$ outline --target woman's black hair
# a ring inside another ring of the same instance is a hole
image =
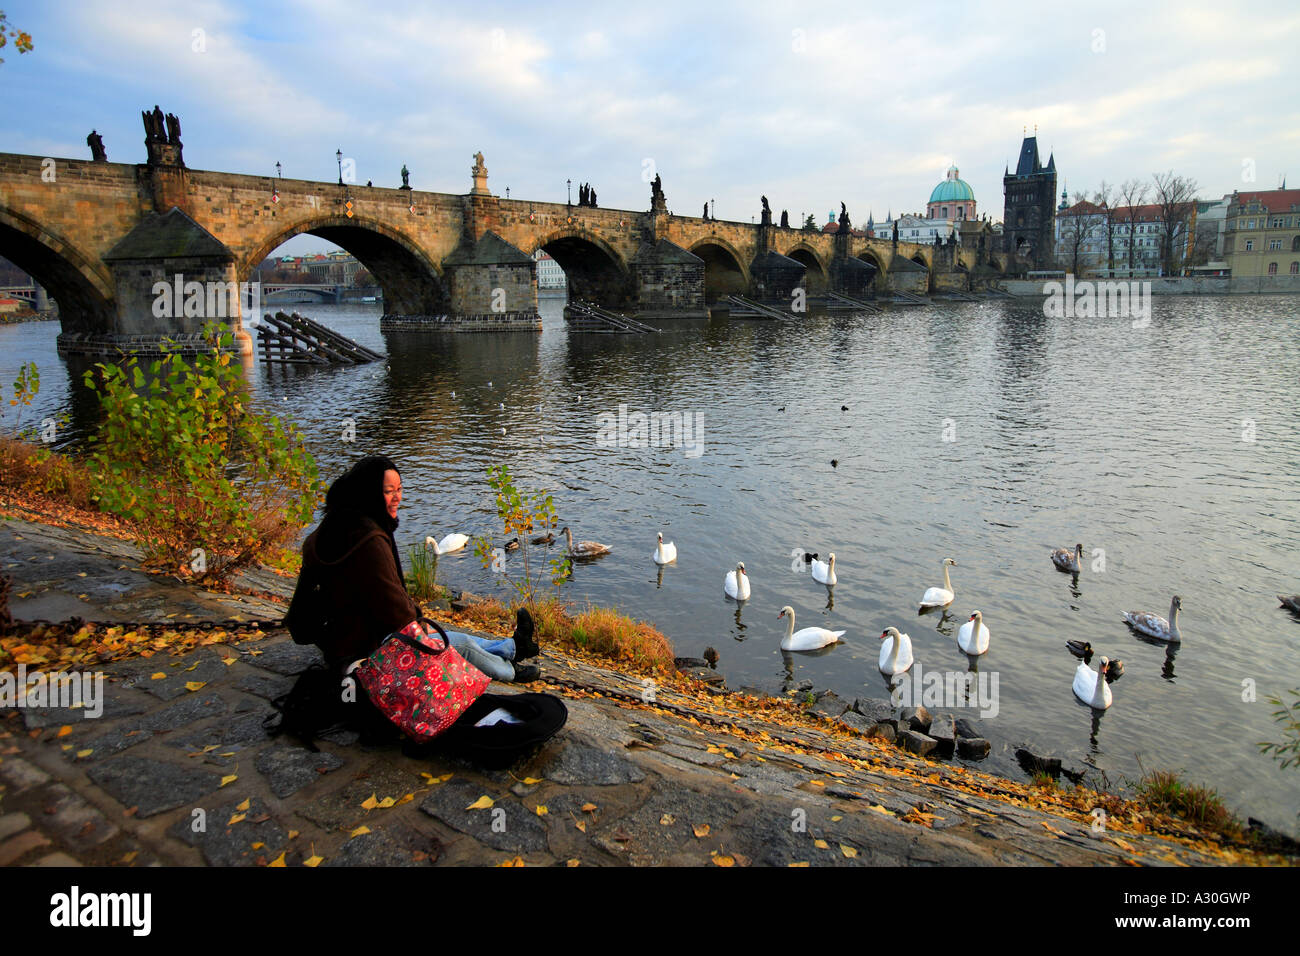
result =
[[[375,455],[364,458],[355,464],[331,485],[326,495],[325,514],[329,515],[345,510],[355,510],[369,518],[390,534],[396,529],[398,522],[388,514],[383,495],[383,477],[386,471],[400,471],[392,460],[384,456]]]
[[[402,573],[402,565],[393,534],[399,524],[398,520],[388,514],[383,493],[383,475],[389,470],[400,473],[395,463],[386,456],[375,455],[363,458],[332,483],[327,493],[324,510],[327,517],[347,511],[357,512],[371,520],[388,534],[393,555],[400,577]]]

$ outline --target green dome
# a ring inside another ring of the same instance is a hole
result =
[[[955,166],[950,168],[946,179],[935,187],[929,199],[929,203],[971,201],[975,199],[973,191],[969,185],[958,177],[958,171]]]

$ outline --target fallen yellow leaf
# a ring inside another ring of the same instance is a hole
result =
[[[242,812],[249,810],[251,805],[251,798],[247,798],[235,807],[236,810]]]
[[[542,780],[538,778],[526,777],[522,782],[526,785],[534,785],[538,784],[542,782]]]
[[[858,856],[858,849],[840,843],[840,849],[844,857],[852,859]]]
[[[815,846],[820,849],[829,849],[829,844],[825,840],[821,839],[817,839],[813,842]]]
[[[706,824],[695,825],[693,828],[694,835],[698,838],[702,838],[708,836],[710,829],[710,825],[706,823]]]
[[[586,821],[577,821],[574,826],[580,831],[586,833]]]
[[[139,852],[140,851],[131,851],[124,855],[121,862],[129,864],[135,859]]]
[[[286,866],[285,859],[286,851],[282,851],[279,857],[278,857],[267,865],[269,867],[278,867],[283,868]]]
[[[675,817],[670,813],[664,813],[661,817],[659,823],[666,826],[672,825],[675,821]]]
[[[395,798],[387,797],[379,801],[378,808],[382,808],[384,809],[393,807],[396,802]]]
[[[585,803],[581,808],[582,811],[587,812],[593,812],[597,810],[597,806],[593,803]]]
[[[299,835],[299,831],[294,830],[290,830],[288,834],[288,839],[292,840]]]
[[[185,683],[186,689],[192,692],[200,689],[206,685],[207,681],[189,681]]]
[[[227,825],[230,826],[235,824],[245,819],[247,814],[239,813],[233,815],[228,821]]]
[[[806,861],[801,861],[799,862],[792,862],[788,864],[789,868],[810,868],[810,863]]]
[[[506,860],[497,865],[500,867],[523,867],[525,864],[521,857],[517,856],[515,858]]]
[[[535,811],[537,816],[546,816],[549,812],[548,807],[541,805],[536,805]]]
[[[414,793],[407,793],[400,798],[396,801],[395,805],[402,805],[408,802],[411,802],[414,798]]]
[[[83,759],[87,757],[93,753],[93,748],[81,750],[76,753],[76,757],[79,759]]]
[[[843,815],[836,815],[831,818],[832,822],[838,822],[843,819]]]
[[[72,727],[69,725],[63,725],[59,730],[56,735],[57,738],[60,738],[72,733]]]
[[[168,675],[164,672],[155,672],[151,677],[152,680],[158,680],[165,679]]]
[[[372,795],[361,803],[361,808],[369,810],[375,809],[378,805],[376,794],[372,793]]]
[[[350,837],[354,837],[366,834],[371,832],[367,826],[362,825],[350,832]]]
[[[711,858],[714,865],[721,867],[732,867],[735,865],[735,861],[733,857],[724,855],[716,855]]]
[[[311,846],[312,855],[304,861],[303,866],[316,867],[323,861],[323,857],[316,855],[313,842]]]
[[[580,866],[581,862],[578,858],[573,858],[566,861],[566,866],[571,868]]]
[[[489,808],[494,805],[494,800],[486,795],[483,795],[472,804],[466,807],[467,810],[476,810]]]
[[[256,850],[261,849],[265,847],[265,842],[256,842],[251,844],[250,848]]]
[[[223,787],[237,780],[238,776],[233,774],[222,777],[220,787]]]

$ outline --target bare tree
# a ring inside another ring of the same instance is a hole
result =
[[[1154,197],[1159,213],[1161,232],[1161,262],[1163,275],[1176,275],[1182,256],[1182,247],[1186,244],[1188,226],[1195,208],[1195,202],[1198,186],[1195,180],[1176,175],[1171,170],[1164,174],[1153,174]]]
[[[1075,192],[1074,197],[1074,204],[1067,210],[1058,213],[1057,218],[1060,225],[1060,237],[1057,247],[1057,259],[1063,266],[1068,264],[1070,272],[1079,276],[1081,263],[1085,258],[1084,250],[1087,244],[1096,234],[1100,224],[1096,212],[1087,201],[1084,192]]]
[[[1100,225],[1104,232],[1108,276],[1113,276],[1115,268],[1115,236],[1117,229],[1116,188],[1102,180],[1094,196],[1093,202],[1103,210],[1105,217]]]
[[[1127,267],[1131,277],[1134,266],[1134,253],[1136,242],[1136,219],[1139,209],[1144,203],[1147,195],[1148,187],[1143,180],[1131,179],[1124,182],[1119,188],[1119,197],[1122,204],[1117,217],[1118,223],[1127,227]]]

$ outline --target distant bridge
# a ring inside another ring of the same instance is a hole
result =
[[[304,301],[290,297],[295,295],[308,294],[316,296],[317,301],[339,303],[369,297],[382,298],[383,291],[381,287],[357,287],[338,284],[320,284],[261,282],[260,291],[263,301],[271,301],[273,296],[279,301]]]

